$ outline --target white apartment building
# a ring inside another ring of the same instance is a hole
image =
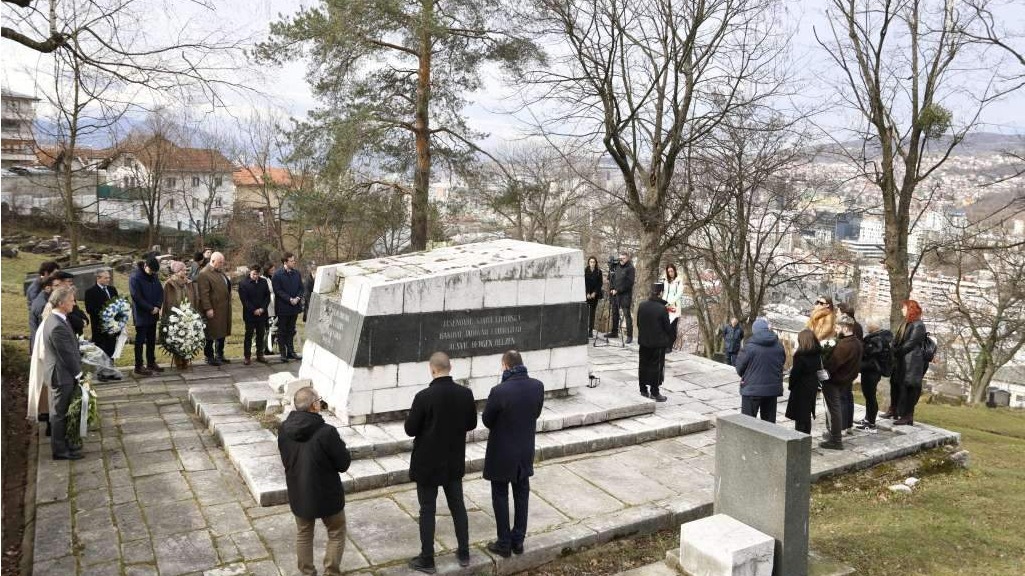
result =
[[[0,167],[7,168],[14,166],[28,166],[36,163],[35,149],[36,145],[33,130],[33,125],[36,116],[35,107],[39,99],[34,97],[9,91],[5,89],[0,93],[0,138],[2,144],[0,155]]]
[[[888,317],[890,305],[889,282],[888,273],[883,266],[866,266],[861,268],[861,275],[859,289],[859,314],[863,317]],[[920,269],[914,279],[910,298],[920,302],[927,317],[931,310],[948,306],[958,281],[956,277],[927,271]],[[960,283],[961,298],[978,306],[985,306],[990,292],[996,286],[991,277],[981,273],[963,276]]]

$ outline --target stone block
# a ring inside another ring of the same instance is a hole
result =
[[[401,387],[416,386],[422,387],[431,381],[429,369],[427,362],[408,362],[397,365],[397,374],[396,385]]]
[[[313,381],[308,378],[298,378],[286,384],[283,394],[283,398],[286,403],[290,405],[292,404],[295,393],[302,388],[313,386]]]
[[[400,365],[391,364],[387,365],[359,368],[354,368],[352,376],[353,388],[356,390],[373,390],[397,387],[399,380],[398,376]]]
[[[471,371],[470,375],[471,379],[489,376],[500,376],[502,372],[501,362],[502,354],[494,354],[483,356],[473,356],[471,364]]]
[[[451,358],[450,361],[452,369],[451,375],[456,381],[470,378],[471,372],[472,358]]]
[[[271,374],[268,379],[268,383],[271,387],[279,392],[284,392],[285,385],[297,378],[296,375],[290,372],[276,372],[278,373]],[[316,346],[316,344],[307,341],[306,345],[311,345]],[[304,345],[304,354],[306,349]]]
[[[573,292],[573,277],[555,277],[545,279],[544,296],[544,304],[555,304],[567,302],[583,301],[585,296],[584,290],[578,293]]]
[[[552,353],[552,349],[544,349],[540,350],[534,350],[521,352],[523,362],[530,372],[545,370],[550,367],[550,361]]]
[[[499,379],[497,375],[469,379],[469,386],[473,394],[475,400],[486,400],[492,388],[499,383]]]
[[[545,392],[564,389],[566,385],[566,369],[549,369],[534,372],[532,369],[529,373],[531,377],[539,380],[543,383]]]
[[[402,312],[406,314],[436,312],[444,310],[445,294],[445,276],[440,276],[423,278],[403,283],[404,297]]]
[[[346,277],[340,284],[341,295],[340,302],[342,306],[359,314],[366,315],[371,293],[371,288],[369,280],[362,276],[357,276],[353,277]]]
[[[693,576],[770,576],[773,572],[773,538],[727,515],[718,514],[681,525],[680,550],[680,564],[685,572]]]
[[[483,285],[484,293],[484,308],[500,308],[516,306],[518,294],[518,283],[514,280],[504,280],[500,281],[485,281]]]
[[[372,408],[372,413],[393,412],[393,411],[408,410],[411,406],[413,397],[417,391],[407,387],[402,388],[382,389],[373,391]]]
[[[573,366],[586,366],[589,364],[588,357],[588,348],[586,344],[585,345],[571,346],[552,349],[549,367],[554,368],[567,368]]]
[[[444,310],[474,310],[484,307],[484,284],[479,270],[472,270],[466,273],[448,276],[445,280],[444,301]]]
[[[807,573],[809,504],[810,500],[811,436],[739,413],[717,417],[715,455],[715,513],[727,515],[775,538],[775,561],[772,573],[777,576]]]
[[[586,387],[589,382],[590,369],[589,365],[582,365],[578,366],[566,367],[565,388],[575,388]]]
[[[373,287],[367,310],[367,315],[372,316],[398,314],[404,313],[404,293],[405,291],[403,283],[391,283]]]
[[[545,304],[545,290],[546,280],[542,278],[538,279],[528,279],[518,281],[516,305],[521,306],[529,306]]]
[[[349,394],[348,401],[348,414],[363,415],[370,414],[372,407],[373,391],[369,390],[365,391],[354,391]]]

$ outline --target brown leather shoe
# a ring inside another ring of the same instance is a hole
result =
[[[912,418],[908,417],[902,417],[893,421],[893,425],[901,426],[906,425],[913,425],[914,423]]]
[[[141,376],[151,376],[153,372],[149,369],[141,366],[135,368],[134,371],[135,374]]]
[[[165,369],[156,364],[150,364],[146,366],[151,372],[156,373],[160,373],[164,372]]]
[[[243,363],[243,365],[249,366],[252,362],[250,358],[244,358]]]

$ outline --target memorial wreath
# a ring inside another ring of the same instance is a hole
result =
[[[125,328],[129,320],[131,308],[128,298],[124,296],[121,296],[110,299],[101,310],[100,315],[103,333],[115,336],[121,333]]]
[[[162,323],[161,328],[163,347],[167,352],[173,356],[188,360],[194,357],[205,346],[205,322],[198,312],[193,308],[189,302],[185,301],[172,309],[166,321]]]

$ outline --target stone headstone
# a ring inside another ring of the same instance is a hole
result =
[[[727,515],[775,538],[774,576],[806,576],[808,572],[808,528],[810,493],[811,436],[741,414],[720,416],[715,423],[717,428],[714,513]]]
[[[679,566],[690,576],[770,576],[773,572],[774,538],[724,514],[718,514],[686,523],[681,526]]]
[[[587,385],[587,309],[584,301],[583,254],[578,250],[510,240],[500,240],[317,268],[299,377],[309,378],[339,417],[355,423],[409,409],[414,394],[431,380],[426,363],[433,351],[446,351],[453,359],[453,377],[470,387],[479,400],[501,379],[500,355],[510,349],[519,350],[531,375],[543,381],[548,392]]]

